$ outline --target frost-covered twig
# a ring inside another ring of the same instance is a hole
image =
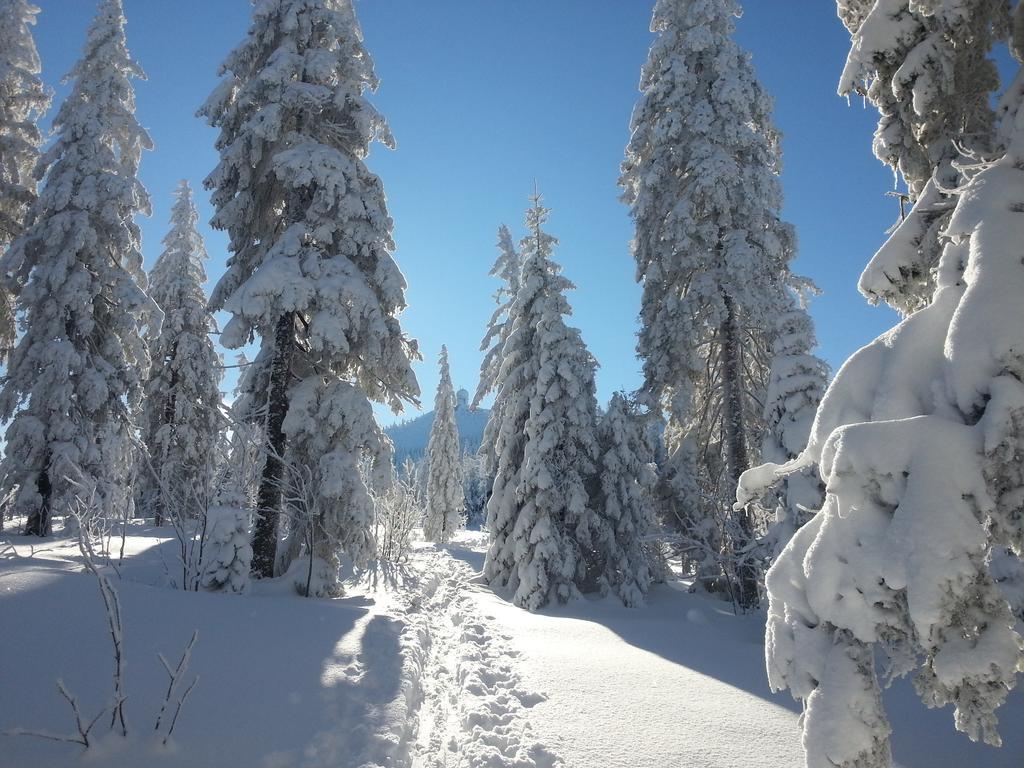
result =
[[[58,679],[57,684],[58,691],[71,707],[75,722],[77,735],[62,735],[20,728],[4,731],[4,735],[21,736],[29,736],[54,741],[78,744],[86,748],[90,747],[89,734],[96,723],[105,712],[106,708],[101,709],[88,723],[84,725],[77,700],[67,689],[62,680]]]
[[[57,734],[53,734],[42,731],[37,731],[20,728],[16,728],[3,731],[4,736],[26,736],[67,743],[79,744],[88,747],[88,743],[84,743],[80,737],[74,735],[70,736],[65,736]]]
[[[130,516],[131,505],[125,504],[121,522],[121,532],[117,566],[119,567],[123,562],[126,547],[127,533]],[[138,473],[137,466],[133,466],[131,483],[134,488]],[[121,576],[119,570],[117,575]]]
[[[114,699],[111,716],[111,729],[119,723],[122,735],[127,736],[127,729],[124,711],[126,696],[124,690],[124,674],[123,629],[119,596],[107,576],[99,571],[94,562],[94,551],[83,526],[79,517],[79,547],[85,567],[96,577],[105,609],[112,641],[115,665],[114,674]]]
[[[179,698],[167,732],[162,740],[162,744],[166,746],[172,734],[181,710],[187,698],[200,679],[197,675],[187,689],[186,688],[181,697]]]
[[[110,729],[118,728],[123,737],[127,737],[127,724],[124,705],[127,700],[124,669],[125,665],[122,612],[118,593],[110,579],[96,564],[97,554],[90,536],[95,530],[96,493],[94,485],[87,496],[80,496],[71,514],[77,524],[79,549],[84,566],[97,580],[104,606],[113,647],[114,661],[113,685],[114,693],[112,706],[101,709],[88,723],[84,723],[77,699],[68,691],[62,680],[57,681],[57,689],[71,707],[78,735],[63,735],[23,729],[4,732],[10,735],[24,735],[80,745],[86,748],[90,747],[89,735],[97,722],[109,709],[111,713]],[[182,678],[188,669],[192,650],[198,638],[198,631],[194,631],[177,664],[173,670],[161,653],[158,658],[170,677],[168,688],[158,714],[154,729],[158,735],[173,701],[174,712],[161,742],[166,745],[186,699],[198,681],[198,675],[180,696],[176,697]]]
[[[101,710],[95,715],[88,725],[83,724],[81,715],[77,700],[67,689],[62,680],[58,680],[57,687],[61,694],[69,704],[72,710],[75,720],[76,728],[78,732],[80,741],[87,749],[89,746],[89,734],[95,724],[105,711],[105,708]]]
[[[374,535],[380,560],[394,564],[400,564],[407,554],[413,530],[419,522],[423,511],[416,492],[415,479],[408,469],[405,477],[396,477],[392,487],[381,493],[373,494],[376,511],[374,522]]]
[[[169,684],[155,723],[154,731],[159,732],[169,705],[174,698],[181,680],[189,665],[192,650],[198,638],[198,630],[196,630],[183,650],[182,655],[176,667],[172,670],[162,653],[157,656],[169,677]],[[175,713],[168,731],[163,740],[165,745],[185,698],[198,680],[197,676],[176,703]]]

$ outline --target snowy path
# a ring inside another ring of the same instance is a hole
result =
[[[480,616],[469,592],[469,581],[475,573],[465,564],[444,553],[421,553],[417,558],[426,562],[421,600],[408,608],[409,613],[420,612],[419,621],[410,620],[410,626],[420,625],[419,635],[427,641],[427,654],[423,671],[423,698],[413,762],[414,768],[554,768],[563,764],[559,758],[534,738],[528,710],[545,698],[541,694],[524,689],[516,667],[518,652],[513,651],[493,620]]]
[[[89,712],[98,711],[109,697],[111,651],[94,579],[80,570],[75,546],[57,539],[38,549],[20,536],[0,560],[0,613],[3,617],[4,652],[0,660],[0,768],[60,768],[80,761],[123,768],[162,766],[169,768],[246,765],[262,768],[557,768],[565,764],[536,739],[529,711],[544,697],[523,687],[516,655],[493,621],[479,616],[470,594],[473,569],[428,545],[416,550],[408,566],[390,574],[377,589],[365,582],[350,585],[347,598],[312,602],[297,598],[285,579],[259,583],[248,597],[184,592],[159,586],[177,543],[162,531],[146,528],[129,537],[127,558],[116,583],[124,606],[131,740],[107,739],[102,757],[68,744],[2,735],[2,730],[24,726],[62,733],[69,728],[69,716],[53,685],[63,677]],[[167,686],[154,654],[176,654],[194,628],[200,633],[191,668],[201,679],[177,726],[174,750],[156,750],[146,737],[151,715]]]

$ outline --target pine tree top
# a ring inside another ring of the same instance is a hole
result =
[[[102,0],[95,18],[89,28],[82,56],[62,80],[74,83],[72,91],[57,113],[53,127],[58,136],[57,143],[47,154],[47,158],[57,157],[73,144],[89,145],[101,137],[109,137],[113,141],[99,141],[88,150],[98,150],[103,154],[95,161],[119,167],[126,173],[136,173],[141,156],[141,150],[153,148],[151,139],[135,118],[135,94],[130,82],[131,78],[146,79],[145,73],[128,52],[125,31],[126,21],[121,0]],[[139,211],[149,215],[149,196],[139,184],[137,189]]]
[[[371,141],[394,146],[388,124],[364,95],[378,83],[350,0],[265,0],[256,5],[249,33],[222,65],[223,79],[199,112],[221,131],[217,144],[221,159],[206,181],[216,209],[212,224],[230,233],[232,256],[211,297],[210,306],[233,314],[222,333],[221,342],[230,348],[244,345],[257,335],[269,337],[284,316],[295,317],[297,342],[308,365],[357,382],[370,397],[400,411],[404,402],[416,402],[420,392],[409,361],[420,356],[415,342],[403,335],[397,316],[405,307],[406,282],[391,254],[395,248],[382,182],[364,165]]]

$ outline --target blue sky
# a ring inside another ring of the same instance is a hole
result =
[[[395,225],[397,259],[410,284],[403,327],[419,341],[426,360],[417,365],[425,410],[431,407],[437,380],[436,357],[442,343],[448,344],[455,386],[474,389],[480,357],[478,344],[492,310],[493,281],[486,276],[494,258],[497,225],[505,221],[518,236],[535,179],[552,211],[549,228],[562,242],[555,256],[578,287],[569,298],[585,340],[600,363],[597,394],[603,402],[616,390],[635,388],[641,378],[633,347],[639,296],[629,249],[632,227],[616,184],[641,67],[651,41],[650,0],[357,0],[357,9],[383,85],[373,99],[389,121],[399,144],[395,152],[374,148],[369,164],[383,179]],[[834,93],[849,41],[832,2],[751,1],[738,25],[738,40],[752,55],[758,76],[775,98],[777,122],[784,135],[784,215],[796,225],[801,246],[796,270],[813,278],[824,291],[813,305],[822,355],[836,369],[850,353],[893,324],[895,315],[885,308],[869,306],[856,290],[856,278],[898,215],[896,203],[884,193],[893,188],[893,176],[872,157],[869,147],[877,113],[857,102],[849,105]],[[150,78],[136,84],[139,121],[150,130],[156,149],[144,155],[140,176],[153,198],[154,215],[142,222],[147,265],[159,254],[176,182],[185,177],[197,188],[212,281],[220,275],[227,256],[225,235],[206,226],[212,212],[200,183],[216,164],[215,133],[193,115],[217,81],[218,65],[246,32],[251,5],[243,0],[125,0],[129,47]],[[35,32],[47,81],[63,96],[60,79],[78,57],[95,5],[88,0],[34,0],[43,9]],[[385,423],[394,419],[386,409],[377,410]]]

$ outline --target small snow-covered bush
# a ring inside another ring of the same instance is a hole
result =
[[[216,506],[208,511],[202,583],[205,589],[243,593],[248,585],[252,551],[249,539],[249,515],[247,511],[238,507]]]
[[[419,524],[423,511],[415,484],[415,477],[407,474],[396,478],[391,488],[375,496],[376,512],[373,530],[378,559],[395,564],[400,563],[407,555],[411,541],[413,529]],[[407,463],[407,468],[411,468],[411,463]]]

